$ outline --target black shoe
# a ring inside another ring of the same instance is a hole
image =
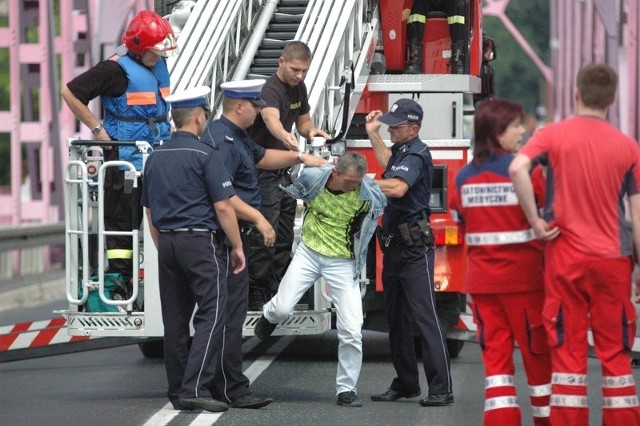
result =
[[[237,408],[258,409],[266,406],[273,402],[272,398],[265,397],[261,397],[251,394],[247,394],[238,398],[230,403],[229,406],[233,408]]]
[[[181,404],[180,403],[180,402],[176,400],[177,401],[172,401],[173,408],[176,410],[181,411],[188,411],[192,409],[187,408]]]
[[[422,406],[443,406],[450,405],[454,403],[454,398],[453,393],[446,393],[442,394],[435,394],[429,395],[425,398],[420,400],[419,403]]]
[[[412,398],[420,396],[421,391],[411,392],[404,392],[390,388],[383,393],[376,395],[371,395],[371,400],[376,401],[380,401],[391,402],[401,398]]]
[[[361,399],[358,398],[357,394],[353,391],[346,391],[338,394],[337,401],[337,405],[345,407],[362,407],[363,403]]]
[[[224,403],[216,400],[210,397],[195,397],[191,398],[181,398],[178,403],[185,409],[200,409],[205,410],[211,412],[223,412],[228,410],[228,406]]]
[[[277,326],[277,324],[273,324],[268,321],[263,314],[257,322],[254,329],[254,333],[259,339],[263,341],[270,337],[273,332]]]
[[[262,311],[264,306],[270,299],[262,290],[258,289],[250,289],[249,294],[248,311]]]

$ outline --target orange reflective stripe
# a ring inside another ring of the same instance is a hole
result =
[[[155,92],[134,92],[132,93],[127,93],[127,105],[153,105],[157,104]]]
[[[169,87],[163,88],[161,86],[160,91],[162,98],[166,98],[170,93],[170,89]]]

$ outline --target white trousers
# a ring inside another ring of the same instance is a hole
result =
[[[361,293],[358,281],[354,279],[355,273],[355,260],[329,257],[321,255],[300,242],[293,258],[281,282],[277,293],[263,308],[266,319],[273,323],[278,323],[288,318],[292,314],[296,304],[310,287],[322,276],[329,286],[329,294],[336,309],[337,317],[337,327],[339,343],[338,352],[338,365],[336,381],[336,387],[337,393],[348,391],[357,392],[356,387],[362,364],[362,331],[363,319]]]

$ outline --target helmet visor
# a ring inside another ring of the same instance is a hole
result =
[[[157,43],[149,49],[154,53],[162,57],[177,56],[179,51],[174,34],[168,34],[161,42]]]

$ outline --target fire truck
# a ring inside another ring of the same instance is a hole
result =
[[[440,317],[449,336],[450,355],[456,356],[462,347],[465,327],[456,329],[466,305],[462,287],[466,266],[466,253],[463,234],[448,214],[448,191],[458,170],[467,163],[470,144],[464,128],[465,113],[472,111],[472,97],[481,93],[482,41],[481,0],[467,0],[467,41],[463,74],[451,74],[451,47],[446,14],[436,13],[427,16],[423,55],[423,74],[405,75],[407,44],[406,18],[411,0],[310,0],[248,1],[209,0],[196,3],[178,37],[180,55],[169,63],[172,91],[205,84],[212,88],[211,109],[220,116],[221,93],[218,86],[225,80],[266,77],[276,71],[279,54],[287,40],[306,41],[314,54],[306,79],[312,118],[316,125],[334,136],[331,141],[299,141],[306,151],[325,156],[339,155],[347,150],[357,150],[367,157],[371,173],[380,178],[381,172],[364,129],[364,116],[372,109],[387,110],[394,101],[402,97],[412,98],[421,104],[426,116],[419,136],[430,148],[434,161],[431,225],[436,239],[435,281]],[[134,267],[132,288],[123,296],[113,298],[113,280],[105,274],[105,238],[115,233],[104,228],[103,188],[105,172],[109,167],[127,168],[126,177],[132,193],[136,190],[136,169],[127,162],[105,161],[101,143],[88,140],[70,140],[68,144],[70,155],[65,175],[66,194],[66,291],[70,309],[61,312],[67,319],[67,331],[71,336],[138,338],[145,356],[159,356],[161,346],[152,341],[163,336],[159,294],[156,250],[144,222],[141,228],[117,233],[132,238],[135,258],[140,260]],[[332,326],[331,300],[321,279],[313,288],[307,303],[299,305],[289,319],[278,325],[273,335],[323,333]],[[386,330],[383,311],[380,246],[373,238],[367,265],[360,274],[366,329]],[[243,334],[250,337],[261,312],[248,312]],[[144,154],[149,154],[151,146],[143,141],[118,142],[135,146]],[[299,231],[301,217],[299,213],[295,224]]]

